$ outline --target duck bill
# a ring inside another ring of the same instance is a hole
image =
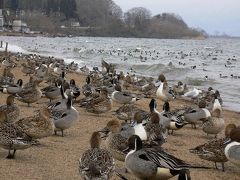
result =
[[[227,145],[233,141],[231,139],[227,139],[222,143],[225,145]]]

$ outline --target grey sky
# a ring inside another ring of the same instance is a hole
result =
[[[199,27],[207,31],[208,33],[213,34],[217,31],[221,33],[225,32],[226,33],[233,36],[240,36],[240,0],[114,0],[123,10],[125,12],[133,7],[144,7],[152,11],[152,15],[165,12],[170,12],[175,13],[181,16],[190,27]]]

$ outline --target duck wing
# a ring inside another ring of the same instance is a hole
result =
[[[150,161],[154,163],[159,167],[162,168],[166,168],[170,169],[175,170],[187,169],[191,167],[190,165],[183,161],[163,151],[150,148],[148,149],[144,149],[144,153],[139,156],[139,158],[141,158],[145,160]]]

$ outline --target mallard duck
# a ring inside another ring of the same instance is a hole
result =
[[[6,105],[4,105],[0,106],[0,112],[2,112],[6,113],[6,122],[12,123],[13,122],[17,121],[19,117],[20,111],[19,107],[18,106],[14,104],[14,97],[15,96],[12,95],[8,96],[6,101]]]
[[[159,149],[153,148],[143,148],[143,145],[141,139],[136,135],[132,135],[128,140],[128,146],[130,150],[130,151],[127,155],[125,160],[125,164],[128,171],[138,178],[143,180],[146,179],[168,179],[172,177],[181,174],[185,174],[187,177],[189,174],[189,170],[188,170],[191,166],[183,161],[169,154],[158,148]]]
[[[114,158],[120,161],[124,161],[126,154],[124,151],[127,147],[127,142],[126,144],[127,138],[127,137],[122,134],[121,133],[121,124],[116,120],[112,120],[108,122],[105,128],[102,129],[98,132],[101,132],[107,135],[106,142],[106,146],[107,148],[113,156]]]
[[[212,116],[207,118],[207,119],[202,120],[204,121],[204,122],[202,126],[203,131],[208,134],[212,134],[215,135],[215,139],[216,138],[218,133],[219,133],[223,130],[224,130],[225,123],[224,119],[223,119],[221,114],[222,114],[220,109],[216,109],[212,114]]]
[[[72,105],[72,99],[70,95],[66,103],[67,107],[66,109],[55,109],[53,108],[51,112],[51,116],[54,120],[55,130],[55,136],[57,133],[57,131],[61,131],[62,133],[62,138],[63,136],[63,131],[66,129],[70,128],[74,122],[76,122],[79,118],[79,113]]]
[[[239,154],[240,150],[240,127],[236,127],[238,128],[235,128],[231,131],[230,136],[230,140],[229,140],[225,142],[226,146],[224,152],[228,160],[232,163],[239,167],[240,167],[240,152]]]
[[[86,150],[82,155],[82,156],[79,161],[79,171],[82,178],[86,180],[89,179],[110,179],[114,170],[115,166],[114,160],[110,152],[104,149],[100,149],[101,138],[101,134],[98,132],[94,132],[91,137],[90,141],[91,149]]]
[[[42,93],[38,86],[39,85],[39,81],[37,80],[35,80],[32,88],[22,89],[22,91],[16,94],[16,99],[20,101],[28,104],[29,107],[31,105],[29,104],[36,102],[41,98],[42,94]]]
[[[3,148],[8,150],[8,155],[6,158],[10,159],[14,159],[15,158],[15,154],[17,150],[21,150],[29,148],[33,144],[30,137],[25,133],[22,131],[20,127],[16,126],[15,125],[15,124],[6,123],[2,123],[1,125],[0,123],[0,146]],[[4,115],[6,119],[6,116],[3,112],[0,112],[0,119]],[[14,152],[11,152],[12,151]]]
[[[96,98],[93,98],[92,100],[87,103],[86,108],[87,111],[92,113],[99,114],[100,114],[110,111],[112,107],[112,103],[110,98],[108,97],[108,93],[106,89],[102,89],[100,92],[100,96]]]
[[[15,121],[15,125],[19,126],[27,135],[33,139],[38,139],[50,136],[53,134],[54,130],[54,124],[51,118],[50,117],[50,113],[48,108],[43,108],[39,110],[38,109],[37,113],[32,116],[26,117],[21,119],[16,122]]]

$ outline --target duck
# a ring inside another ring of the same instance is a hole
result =
[[[188,122],[188,123],[192,124],[192,127],[196,129],[196,124],[201,124],[202,122],[202,120],[206,120],[207,118],[211,117],[211,114],[207,108],[206,110],[206,102],[204,101],[200,101],[198,106],[197,108],[193,108],[193,109],[189,111],[184,113],[184,121]]]
[[[15,122],[15,126],[16,125],[22,129],[27,135],[33,139],[40,139],[42,138],[51,136],[53,134],[55,126],[51,118],[50,117],[50,112],[48,108],[43,108],[38,110],[37,110],[33,116],[26,117],[18,120],[18,121]]]
[[[129,121],[133,120],[134,116],[139,116],[137,117],[141,119],[142,120],[147,119],[149,115],[149,113],[148,112],[138,108],[138,107],[133,104],[125,104],[123,105],[116,110],[114,114],[119,120]]]
[[[189,169],[191,166],[183,161],[169,154],[158,148],[143,148],[143,145],[141,139],[136,135],[132,135],[128,140],[128,147],[130,151],[127,155],[125,159],[125,165],[128,171],[129,172],[139,179],[169,179],[174,176],[182,174],[184,174],[189,177]]]
[[[19,79],[16,84],[14,84],[7,86],[6,90],[8,94],[14,94],[18,93],[22,91],[22,87],[23,83],[22,79]]]
[[[176,84],[178,85],[173,86],[173,90],[176,95],[183,95],[184,93],[184,86],[182,82],[180,81]]]
[[[79,160],[79,172],[82,178],[86,180],[89,179],[109,179],[111,178],[115,168],[115,162],[110,152],[105,149],[100,148],[101,140],[101,134],[98,132],[93,132],[90,141],[91,148],[87,150],[84,152]]]
[[[22,63],[21,66],[22,64],[22,71],[27,77],[27,75],[31,75],[35,73],[35,69],[32,67],[27,65],[26,63]]]
[[[165,78],[163,74],[162,77],[160,74],[160,78],[159,76],[161,83],[157,90],[156,95],[158,98],[165,102],[174,100],[175,98],[175,96],[173,92],[169,87]]]
[[[154,96],[156,91],[156,87],[154,83],[153,82],[153,78],[149,80],[150,82],[149,83],[145,85],[140,87],[140,91],[144,93],[143,94],[146,96],[144,97],[153,97]]]
[[[224,163],[228,161],[228,160],[224,152],[224,150],[226,146],[226,141],[229,140],[230,134],[232,130],[236,128],[236,125],[234,124],[228,124],[225,129],[225,137],[220,139],[215,139],[203,144],[196,147],[192,149],[190,149],[190,152],[199,156],[199,158],[206,160],[211,161],[215,163],[215,168],[218,169],[217,163],[221,163],[222,167],[222,171],[224,171],[225,170],[224,165]]]
[[[105,142],[107,150],[112,154],[113,158],[118,160],[120,161],[124,161],[126,156],[126,153],[123,151],[127,149],[127,139],[128,137],[121,133],[121,125],[118,120],[113,119],[107,123],[106,127],[100,130],[99,131],[99,132],[104,133],[106,137],[106,141]]]
[[[105,113],[111,110],[112,108],[112,100],[108,97],[108,93],[106,89],[101,89],[99,97],[91,99],[87,104],[86,107],[86,111],[90,112],[91,113],[100,114]]]
[[[75,99],[80,96],[81,92],[80,94],[80,89],[76,84],[74,79],[71,79],[69,85],[69,89],[67,89],[65,93],[68,95],[71,95],[73,99]]]
[[[94,88],[90,83],[91,79],[90,80],[90,76],[87,76],[86,80],[86,84],[82,86],[82,89],[83,95],[87,97],[95,93],[93,92],[95,91]]]
[[[64,136],[64,132],[63,131],[71,127],[79,118],[79,113],[72,105],[72,99],[69,95],[66,103],[67,107],[66,109],[56,109],[52,108],[51,111],[51,116],[49,117],[53,118],[53,121],[55,126],[55,130],[54,131],[56,136],[58,131],[61,131],[62,138]]]
[[[218,90],[214,93],[213,98],[213,99],[209,104],[207,108],[211,111],[209,112],[213,112],[217,109],[219,109],[222,113],[222,99],[221,99],[219,91]]]
[[[132,94],[128,92],[124,92],[120,91],[122,90],[120,85],[118,83],[115,87],[115,91],[113,92],[111,96],[112,100],[120,104],[130,104],[135,102],[139,100],[141,99]]]
[[[7,98],[6,103],[6,105],[4,105],[0,106],[0,112],[2,112],[6,113],[6,122],[11,123],[12,123],[18,120],[20,114],[20,110],[18,106],[15,103],[14,105],[14,101],[15,97],[13,95],[9,95]]]
[[[230,139],[229,140],[225,142],[226,146],[224,150],[224,152],[228,160],[235,165],[239,167],[240,167],[240,153],[239,155],[240,147],[240,128],[239,126],[235,128],[231,131],[230,135]]]
[[[23,87],[22,91],[16,94],[16,99],[20,101],[28,104],[28,108],[30,105],[30,104],[36,102],[41,98],[42,94],[42,93],[38,86],[39,86],[39,81],[37,80],[35,80],[33,84],[33,87],[25,89]]]
[[[61,86],[59,86],[59,82],[55,82],[55,84],[53,85],[48,86],[42,89],[41,90],[43,95],[45,95],[47,99],[48,98],[50,101],[50,102],[55,99],[57,99],[61,96],[61,92],[60,90]]]
[[[160,116],[155,112],[151,112],[149,116],[150,116],[150,120],[148,121],[144,127],[144,129],[146,133],[147,139],[146,138],[147,142],[150,146],[160,146],[164,143],[166,142],[166,138],[167,138],[166,134],[166,130],[160,123]],[[141,138],[141,135],[144,133],[140,133],[139,129],[135,128],[135,132],[134,134],[139,136],[143,142],[145,139]]]
[[[31,138],[18,127],[11,123],[4,123],[0,125],[0,146],[5,149],[8,150],[8,156],[5,158],[10,159],[15,159],[15,155],[17,150],[23,150],[31,147],[35,142],[32,141]],[[4,112],[0,112],[0,118],[2,116],[1,114]],[[5,114],[4,116],[6,116]]]
[[[225,126],[225,122],[222,116],[222,114],[221,110],[217,109],[212,113],[212,116],[207,118],[208,119],[204,119],[203,122],[202,128],[204,132],[208,134],[212,134],[215,135],[215,139],[217,137],[217,133],[218,134],[222,131],[223,131]]]

